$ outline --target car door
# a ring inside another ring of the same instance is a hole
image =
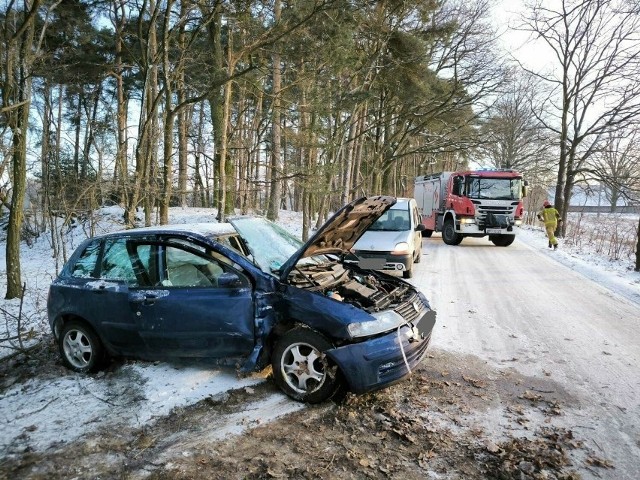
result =
[[[242,356],[250,353],[255,345],[253,289],[248,277],[228,259],[221,261],[219,255],[215,259],[205,247],[185,240],[167,240],[158,244],[156,268],[159,282],[154,288],[138,290],[132,301],[135,305],[141,334],[149,350],[159,355],[178,356],[198,356],[217,357]]]
[[[137,318],[130,302],[131,291],[149,286],[149,279],[141,266],[134,264],[127,248],[128,241],[120,236],[90,243],[74,265],[70,274],[72,278],[82,280],[82,284],[75,287],[77,294],[73,295],[74,313],[89,322],[114,353],[144,356],[146,348],[139,333]],[[147,250],[151,247],[147,245]]]

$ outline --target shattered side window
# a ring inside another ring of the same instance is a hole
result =
[[[105,242],[105,247],[101,269],[100,277],[109,280],[122,280],[131,285],[137,285],[137,281],[129,254],[126,248],[126,239],[118,239],[116,240],[109,240]]]
[[[277,225],[260,218],[252,218],[248,219],[237,219],[232,222],[234,226],[239,232],[253,256],[256,263],[264,272],[272,273],[278,270],[302,245],[301,241]]]
[[[237,235],[226,235],[222,236],[212,237],[216,242],[221,244],[234,250],[243,256],[247,256],[248,253],[241,240]]]
[[[71,273],[71,277],[84,278],[92,278],[94,272],[100,248],[100,241],[94,241],[88,245],[75,264]]]

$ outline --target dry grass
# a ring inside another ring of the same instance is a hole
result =
[[[635,262],[635,255],[638,239],[638,215],[631,214],[591,213],[569,213],[567,228],[565,239],[567,244],[572,245],[581,250],[586,250],[607,258],[612,261]]]

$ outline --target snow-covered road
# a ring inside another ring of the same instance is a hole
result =
[[[423,290],[439,314],[432,347],[475,356],[497,368],[512,368],[529,377],[551,378],[564,389],[563,421],[566,427],[578,432],[594,451],[613,462],[616,470],[600,473],[601,478],[640,479],[640,340],[640,286],[633,283],[615,293],[600,282],[587,277],[560,252],[551,252],[545,249],[545,238],[524,235],[508,248],[496,247],[486,239],[465,239],[458,247],[446,246],[439,235],[424,240],[422,262],[416,266],[412,282]]]

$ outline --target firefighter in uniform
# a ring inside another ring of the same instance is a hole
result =
[[[546,232],[549,242],[548,244],[549,248],[557,249],[558,245],[558,241],[555,236],[555,231],[559,222],[561,222],[559,212],[551,205],[549,201],[545,200],[543,203],[543,209],[537,214],[537,218],[544,223]]]

